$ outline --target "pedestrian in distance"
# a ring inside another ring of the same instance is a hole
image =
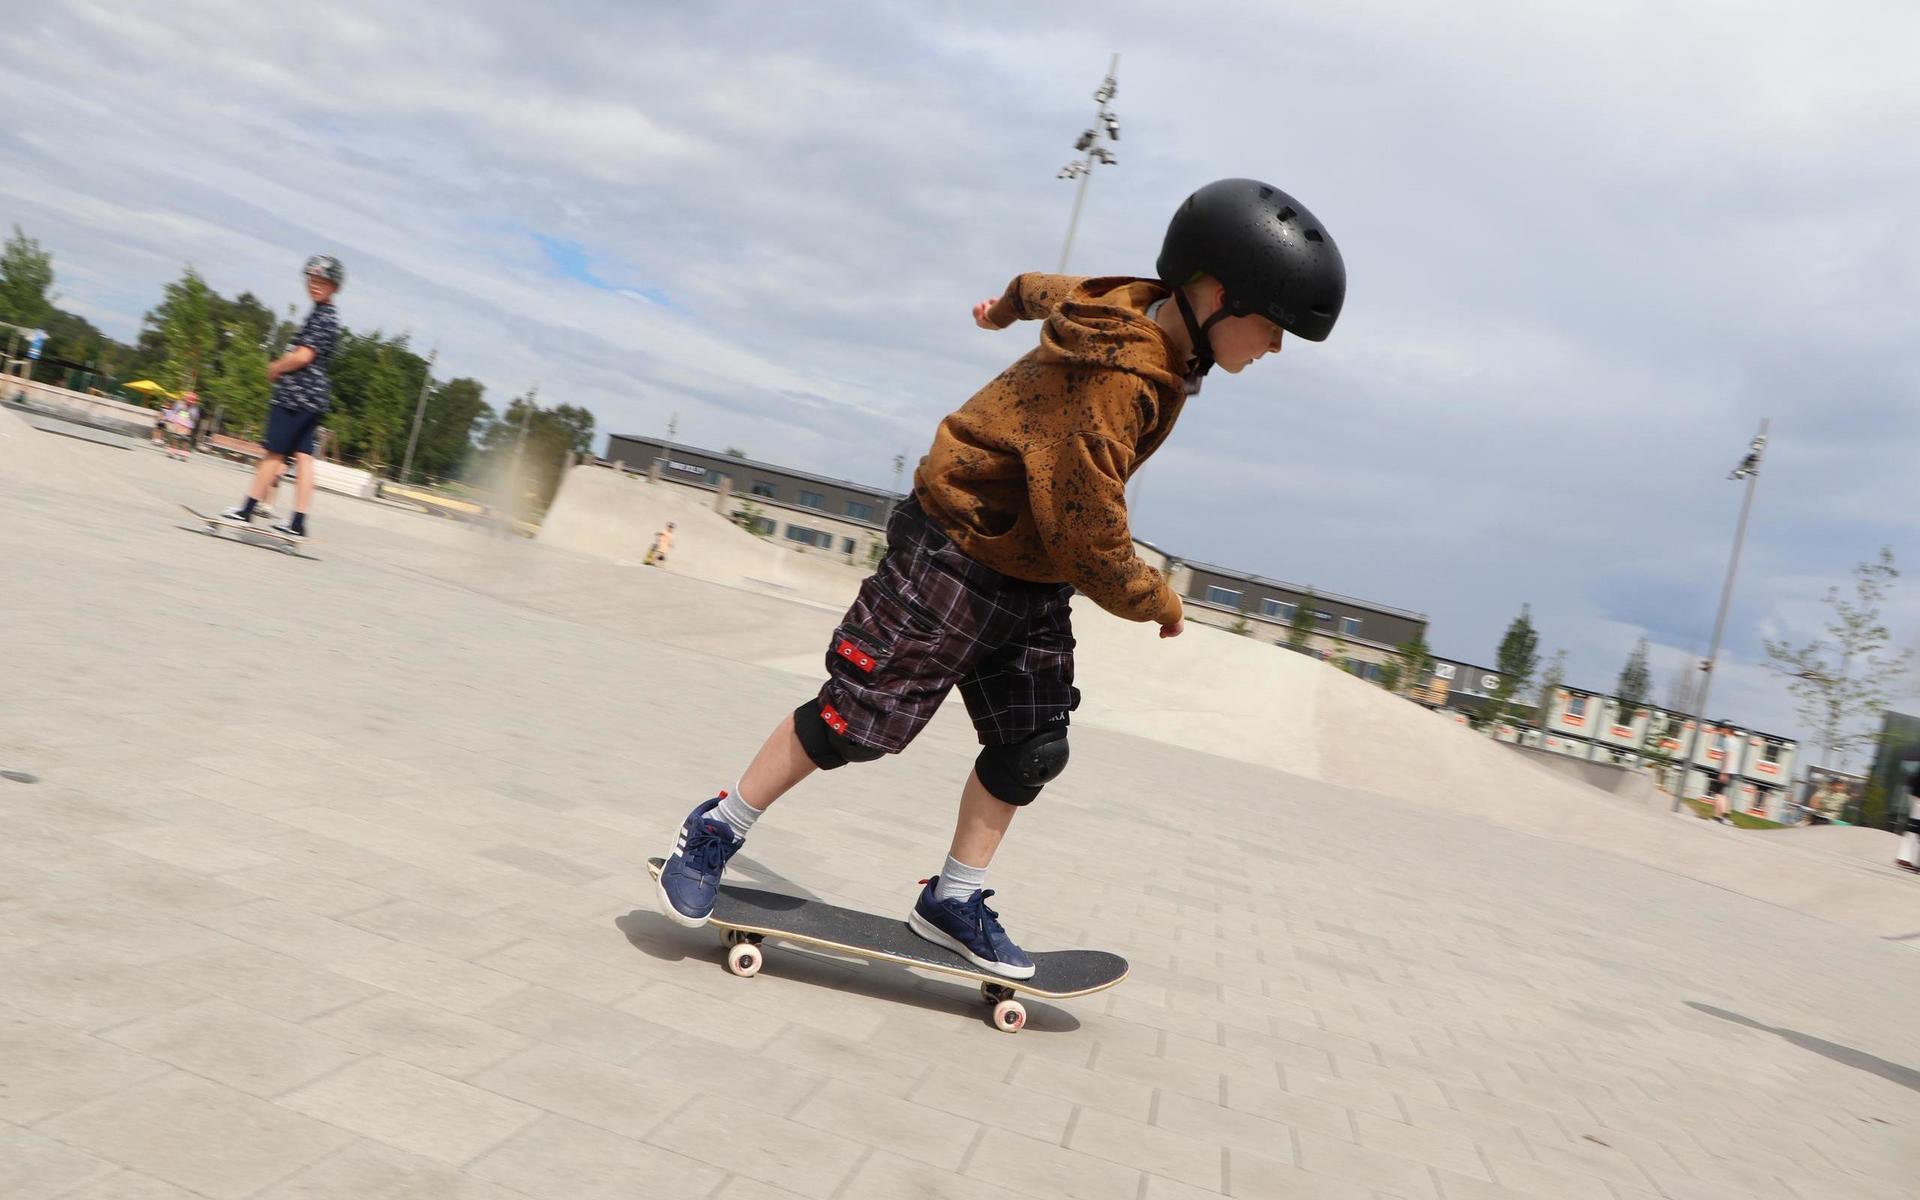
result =
[[[644,565],[663,566],[673,545],[675,526],[674,522],[668,522],[657,534],[644,560]]]
[[[1126,482],[1162,444],[1212,366],[1236,375],[1293,336],[1318,342],[1331,333],[1345,299],[1345,268],[1331,235],[1306,207],[1278,188],[1247,178],[1202,186],[1178,206],[1162,242],[1155,277],[1019,274],[998,297],[973,305],[973,322],[996,331],[1028,319],[1042,323],[1037,344],[940,423],[907,495],[888,519],[887,552],[829,639],[824,685],[775,727],[734,785],[696,806],[681,824],[657,885],[662,911],[677,924],[696,928],[710,919],[724,869],[769,806],[810,774],[903,751],[957,686],[982,747],[964,784],[946,861],[906,908],[913,932],[1004,978],[1030,979],[1036,967],[988,906],[987,871],[1011,822],[1067,766],[1069,713],[1078,705],[1068,598],[1075,590],[1105,610],[1175,637],[1184,630],[1182,602],[1165,577],[1135,553],[1126,505]]]
[[[313,491],[313,454],[320,427],[331,406],[329,367],[341,329],[332,299],[344,282],[344,271],[337,258],[319,254],[307,260],[303,273],[306,290],[314,305],[286,353],[267,366],[267,372],[273,386],[263,455],[244,501],[220,515],[226,519],[249,523],[292,459],[297,469],[294,509],[289,523],[270,526],[275,532],[295,538],[305,538]]]

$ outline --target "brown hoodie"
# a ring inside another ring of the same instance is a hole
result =
[[[1127,619],[1169,624],[1181,618],[1181,602],[1162,574],[1135,555],[1123,490],[1129,477],[1166,438],[1184,404],[1185,388],[1172,345],[1144,310],[1169,292],[1155,281],[1125,277],[1080,278],[1031,273],[1014,278],[988,318],[1002,326],[1024,319],[1044,319],[1040,343],[943,420],[915,476],[915,494],[933,522],[968,556],[1005,575],[1031,582],[1068,582],[1103,608]]]

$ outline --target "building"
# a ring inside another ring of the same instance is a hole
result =
[[[627,470],[658,476],[659,480],[723,494],[730,516],[750,531],[781,541],[797,551],[825,555],[859,565],[875,562],[885,543],[884,526],[899,496],[891,491],[794,470],[738,456],[629,435],[610,435],[605,460]]]
[[[1695,718],[1650,704],[1635,705],[1629,712],[1612,696],[1563,685],[1546,698],[1539,714],[1539,748],[1569,756],[1633,767],[1657,767],[1669,774],[1691,742],[1692,753],[1678,784],[1684,797],[1704,796],[1709,780],[1724,769],[1732,775],[1728,802],[1737,809],[1773,819],[1793,800],[1792,784],[1797,745],[1792,739],[1732,726],[1726,735],[1715,736],[1723,722],[1707,722],[1696,734]]]
[[[1294,628],[1305,621],[1306,651],[1369,680],[1378,680],[1382,665],[1394,655],[1396,647],[1416,638],[1425,640],[1428,616],[1412,611],[1209,564],[1174,560],[1170,580],[1185,602],[1188,617],[1199,622],[1243,630],[1263,640],[1289,645]]]

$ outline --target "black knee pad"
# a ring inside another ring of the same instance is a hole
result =
[[[832,707],[815,698],[799,706],[794,712],[795,732],[809,758],[821,770],[832,770],[851,762],[868,762],[882,757],[885,752],[858,745],[844,736],[846,723]]]
[[[975,772],[989,793],[1008,804],[1023,806],[1032,802],[1046,783],[1058,777],[1067,765],[1069,754],[1066,727],[1060,726],[1039,732],[1018,743],[991,745],[983,748],[976,760]]]

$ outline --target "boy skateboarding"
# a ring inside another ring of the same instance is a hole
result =
[[[289,524],[272,526],[273,531],[292,538],[304,538],[313,489],[312,457],[321,424],[331,407],[329,366],[341,331],[332,298],[344,282],[344,269],[336,258],[318,254],[308,259],[303,270],[306,290],[314,305],[288,351],[266,368],[272,384],[272,401],[264,443],[265,451],[244,501],[221,515],[224,519],[250,523],[292,459],[297,465],[294,510]]]
[[[1344,302],[1346,270],[1332,238],[1303,204],[1253,179],[1208,184],[1183,201],[1169,225],[1157,263],[1158,279],[1021,274],[997,298],[974,306],[975,324],[997,331],[1024,319],[1042,321],[1039,343],[940,423],[908,496],[891,514],[886,555],[831,636],[825,685],[774,728],[734,787],[698,805],[684,820],[657,882],[662,911],[678,924],[697,928],[710,918],[724,867],[768,807],[808,775],[902,751],[957,685],[983,747],[962,789],[955,831],[945,863],[912,903],[907,922],[916,934],[1001,977],[1029,979],[1035,967],[987,905],[986,873],[1011,819],[1067,766],[1069,713],[1077,704],[1068,600],[1075,589],[1116,616],[1156,624],[1163,639],[1183,632],[1182,605],[1165,578],[1135,554],[1125,504],[1126,481],[1161,444],[1211,366],[1236,374],[1281,345],[1284,333],[1319,342],[1331,332]]]

